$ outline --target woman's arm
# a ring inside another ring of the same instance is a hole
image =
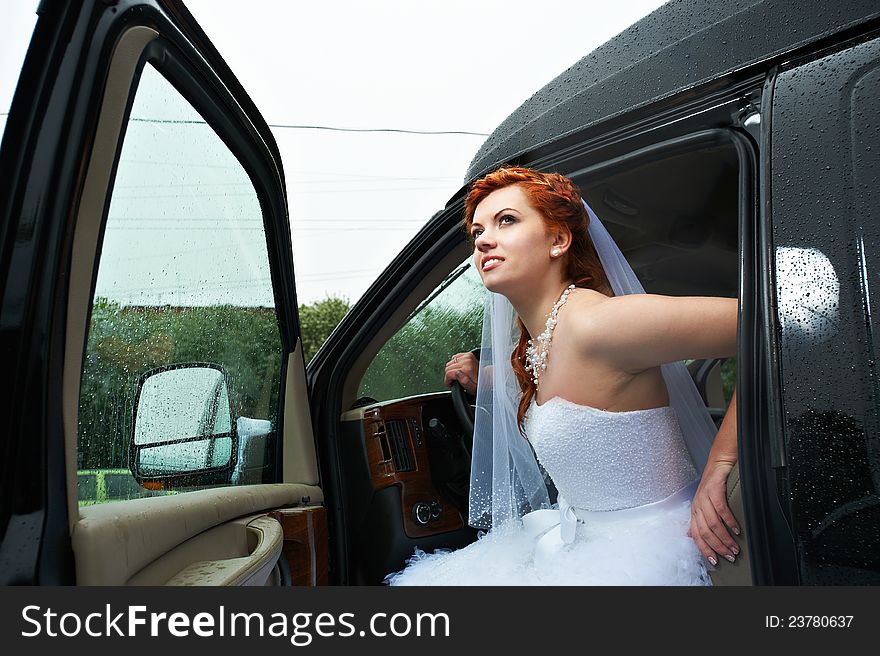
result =
[[[577,340],[591,356],[601,357],[623,371],[637,373],[664,363],[690,359],[703,359],[735,356],[738,312],[738,299],[722,297],[680,297],[649,294],[632,294],[611,298],[583,309],[583,320],[577,322]]]
[[[580,345],[594,356],[602,357],[624,371],[634,373],[669,362],[691,359],[729,357],[735,355],[738,312],[738,299],[717,297],[676,297],[646,294],[634,294],[611,298],[589,308],[578,325]],[[735,392],[716,436],[691,507],[692,515],[688,534],[694,539],[704,556],[715,565],[720,555],[732,561],[740,550],[730,531],[738,534],[740,529],[727,504],[727,479],[737,460],[736,398]]]
[[[731,530],[739,536],[740,528],[727,505],[727,482],[729,475],[737,460],[736,395],[734,390],[730,404],[714,441],[699,485],[691,505],[691,521],[688,535],[692,537],[702,553],[713,565],[717,565],[717,557],[722,556],[733,562],[740,549],[730,533]]]

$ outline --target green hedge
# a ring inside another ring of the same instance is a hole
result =
[[[274,308],[222,306],[200,307],[153,307],[123,306],[103,298],[97,298],[92,311],[80,396],[78,469],[127,467],[127,446],[137,381],[144,372],[156,367],[181,362],[210,362],[223,365],[228,372],[230,399],[235,415],[273,420],[278,397],[281,360],[281,344]],[[347,301],[335,297],[299,307],[306,362],[311,358],[348,309]]]

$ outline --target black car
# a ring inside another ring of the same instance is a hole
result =
[[[279,151],[263,118],[183,4],[174,0],[43,2],[0,149],[0,282],[0,343],[10,383],[0,402],[7,423],[0,448],[0,580],[8,584],[377,584],[416,548],[460,547],[478,537],[466,524],[470,398],[442,386],[443,364],[451,353],[478,346],[483,289],[472,268],[461,216],[468,182],[505,162],[558,171],[575,179],[651,293],[738,297],[740,316],[736,361],[690,362],[689,367],[713,416],[719,421],[736,386],[740,468],[730,482],[730,502],[744,529],[744,556],[714,572],[714,584],[863,584],[880,582],[880,404],[877,373],[880,219],[880,8],[875,1],[764,2],[672,1],[574,64],[523,104],[484,142],[451,198],[377,279],[306,367],[299,328],[286,191]]]

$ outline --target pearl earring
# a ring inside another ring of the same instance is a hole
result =
[[[555,257],[559,256],[560,252],[561,251],[557,248],[553,248],[551,252],[551,256]]]

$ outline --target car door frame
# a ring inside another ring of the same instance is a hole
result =
[[[23,67],[0,149],[0,192],[3,230],[0,234],[0,282],[2,290],[0,345],[16,385],[0,401],[7,426],[0,451],[0,555],[4,583],[70,584],[77,580],[70,533],[75,517],[76,480],[70,481],[70,435],[65,436],[64,410],[66,345],[70,299],[68,287],[77,214],[90,159],[108,70],[118,36],[137,24],[157,31],[183,66],[177,84],[187,86],[187,99],[201,95],[199,110],[241,161],[254,184],[262,208],[283,354],[281,365],[277,431],[284,436],[285,388],[291,386],[290,376],[304,370],[288,371],[291,355],[298,353],[299,327],[285,186],[280,155],[268,124],[190,13],[178,0],[123,0],[111,3],[93,0],[81,3],[42,2],[38,21]],[[276,480],[282,481],[281,438],[273,456]],[[101,239],[94,260],[89,303],[93,295]],[[124,134],[124,120],[110,178],[112,182]],[[104,201],[101,232],[106,221],[111,183]],[[304,382],[291,387],[304,396]],[[126,118],[134,95],[130,93]]]

